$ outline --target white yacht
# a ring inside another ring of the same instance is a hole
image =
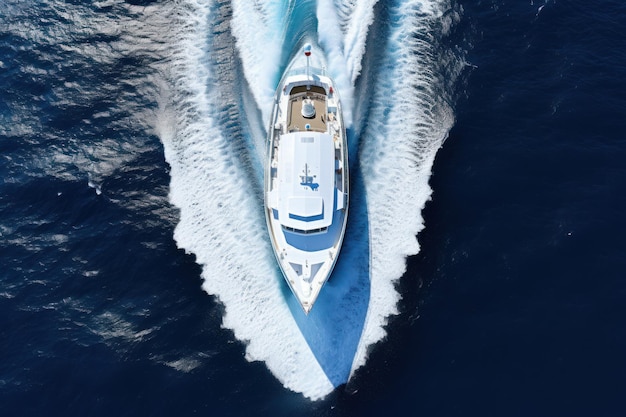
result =
[[[311,45],[305,45],[303,57],[296,57],[284,74],[277,88],[269,130],[265,178],[265,215],[271,242],[279,265],[288,284],[307,315],[313,306],[323,285],[329,278],[338,258],[345,232],[347,220],[349,189],[347,141],[339,97],[335,84],[324,69],[311,65]]]

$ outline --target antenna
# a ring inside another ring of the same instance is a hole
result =
[[[306,44],[303,49],[304,51],[304,53],[307,58],[307,63],[306,72],[307,80],[309,80],[310,76],[310,69],[309,71],[310,64],[310,60],[311,50],[312,48],[310,44]]]

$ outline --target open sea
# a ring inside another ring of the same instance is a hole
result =
[[[0,0],[0,416],[395,416],[594,416],[626,416],[626,5],[623,1],[497,0]],[[274,91],[283,71],[305,42],[312,42],[339,86],[348,127],[352,184],[349,225],[339,263],[309,318],[303,315],[283,279],[271,249],[263,215],[263,170],[266,132]]]

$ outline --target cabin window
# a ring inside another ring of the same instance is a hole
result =
[[[293,228],[288,226],[282,225],[282,226],[284,230],[292,233],[301,234],[314,234],[319,233],[326,232],[328,228],[326,227],[308,230],[304,230]]]

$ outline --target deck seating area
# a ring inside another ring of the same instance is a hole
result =
[[[294,87],[290,93],[289,108],[288,112],[289,116],[288,121],[288,132],[301,131],[307,131],[306,125],[310,125],[308,130],[318,132],[327,132],[326,96],[325,91],[322,87],[311,86],[309,90],[303,85],[298,87]],[[306,100],[311,100],[315,108],[315,116],[311,118],[304,117],[302,114],[302,107]]]

